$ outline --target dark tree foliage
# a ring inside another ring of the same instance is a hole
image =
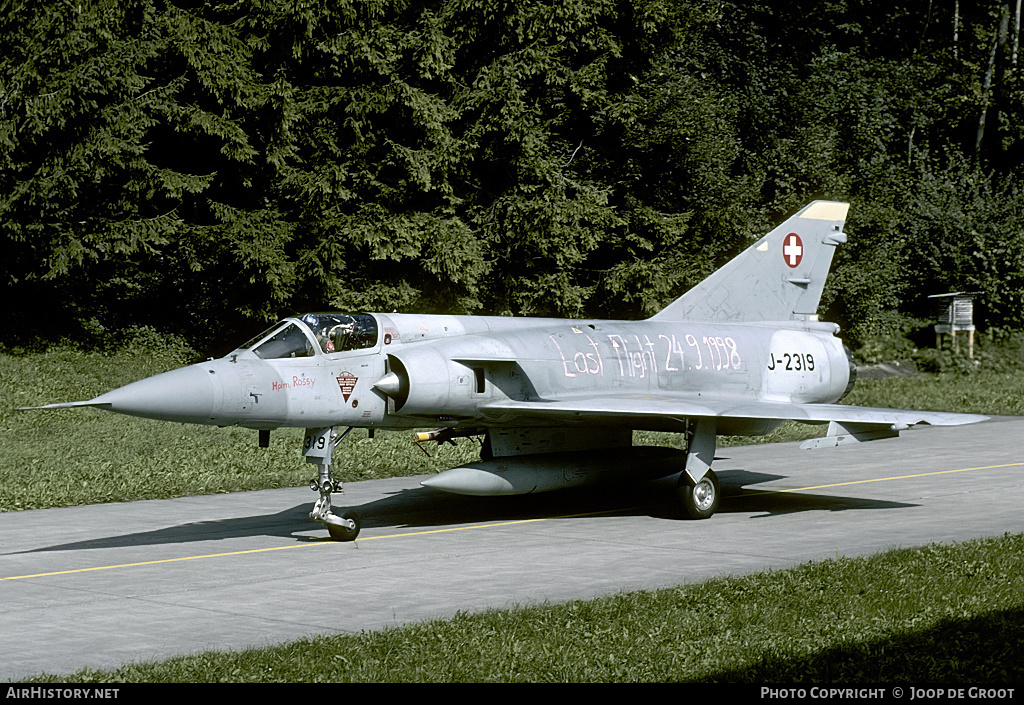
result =
[[[822,311],[857,342],[905,331],[927,313],[927,295],[961,289],[980,291],[981,326],[998,331],[1020,329],[1024,294],[1024,215],[1018,184],[1024,152],[1024,109],[1016,5],[1005,0],[874,2],[821,0],[800,3],[644,0],[425,0],[69,1],[52,4],[12,0],[0,4],[0,279],[6,295],[0,315],[7,342],[67,337],[95,343],[132,324],[183,334],[201,347],[219,350],[273,319],[306,308],[642,318],[655,312],[786,216],[816,197],[851,201],[850,243],[839,252]]]

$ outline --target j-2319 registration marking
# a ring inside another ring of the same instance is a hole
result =
[[[816,368],[813,355],[809,353],[783,353],[776,357],[773,351],[769,356],[769,363],[767,369],[770,371],[812,371]]]

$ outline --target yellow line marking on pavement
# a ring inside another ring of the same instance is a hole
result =
[[[5,577],[0,577],[0,581],[5,581],[63,575],[170,563],[195,560],[225,557],[324,545],[338,545],[342,543],[325,539],[305,543],[210,554],[101,566]],[[608,513],[603,511],[581,514],[546,517],[446,528],[359,538],[356,542],[393,538],[400,538],[430,534],[507,526],[545,521],[550,519],[573,518]],[[610,511],[622,511],[617,508]]]
[[[737,496],[748,496],[768,494],[798,492],[860,484],[906,479],[964,472],[980,470],[995,469],[1019,466],[1024,466],[1024,462],[1011,463],[960,469],[929,472],[907,475],[868,479],[821,485],[787,489],[766,490],[745,492]]]
[[[252,549],[239,551],[164,559],[140,562],[101,566],[33,574],[29,575],[13,576],[0,578],[0,581],[44,577],[104,570],[152,565],[202,559],[222,557],[289,549],[318,544],[314,543]]]
[[[356,540],[360,541],[366,541],[384,539],[399,538],[457,531],[472,529],[489,528],[545,521],[549,519],[566,518],[572,518],[569,516],[559,516],[555,517],[547,517],[519,520],[489,524],[480,524],[461,527],[454,527],[384,535],[367,537]]]

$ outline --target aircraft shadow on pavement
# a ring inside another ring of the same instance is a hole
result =
[[[606,514],[645,516],[668,520],[683,520],[672,501],[676,476],[654,481],[582,488],[529,495],[501,497],[473,497],[449,494],[426,488],[404,489],[364,504],[346,504],[344,495],[336,497],[335,512],[352,507],[361,514],[363,528],[425,529],[433,527],[554,517],[568,518]],[[309,519],[310,503],[303,503],[276,513],[185,523],[158,529],[61,544],[30,550],[23,553],[97,549],[186,543],[259,536],[293,538],[299,541],[326,541],[326,531]],[[761,491],[750,487],[778,479],[782,476],[739,470],[725,470],[720,473],[722,496],[719,514],[753,513],[752,520],[808,511],[843,511],[853,509],[895,509],[915,506],[910,504],[862,498],[793,492]]]
[[[72,542],[24,551],[20,553],[118,548],[136,546],[176,544],[255,536],[291,537],[298,531],[301,524],[307,531],[314,524],[308,519],[309,505],[301,505],[276,513],[187,523],[150,530]]]
[[[538,494],[503,497],[468,497],[418,489],[408,489],[360,506],[353,506],[361,515],[363,528],[393,527],[398,528],[419,528],[457,524],[549,517],[566,517],[610,514],[646,516],[670,520],[684,519],[675,505],[673,494],[678,475],[653,481],[571,489]],[[805,511],[841,511],[853,509],[890,509],[907,508],[915,505],[876,499],[795,492],[761,491],[749,487],[783,478],[781,476],[736,469],[719,472],[722,496],[718,513],[734,514],[758,512],[754,519]]]
[[[720,477],[723,493],[718,513],[754,513],[753,519],[760,519],[806,511],[842,511],[854,509],[897,509],[917,506],[912,504],[869,498],[819,494],[803,491],[758,489],[756,485],[785,478],[779,475],[760,473],[738,469],[720,472]]]

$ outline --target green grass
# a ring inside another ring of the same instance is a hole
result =
[[[123,384],[191,362],[191,351],[172,340],[169,344],[152,332],[142,332],[127,342],[124,348],[109,353],[83,352],[64,345],[42,352],[0,351],[0,499],[0,511],[171,497],[306,485],[316,471],[300,457],[301,429],[274,431],[269,449],[258,448],[256,431],[167,423],[117,415],[94,409],[18,412],[13,407],[90,398]],[[1024,374],[1015,366],[970,374],[941,374],[859,381],[846,402],[860,405],[1024,416]],[[341,446],[342,466],[334,470],[342,482],[432,473],[475,459],[480,451],[476,439],[462,439],[457,447],[424,445],[430,457],[410,441],[411,433],[379,433],[374,441],[357,429]],[[720,446],[798,440],[823,434],[823,427],[788,423],[765,437],[719,438]],[[683,446],[681,434],[637,433],[636,444]]]
[[[590,601],[470,614],[355,635],[310,638],[281,646],[235,652],[207,652],[160,662],[131,664],[113,671],[81,670],[65,678],[41,676],[40,681],[102,682],[514,682],[665,682],[674,681],[829,684],[874,683],[1014,683],[1024,678],[1024,535],[1010,535],[955,545],[899,550],[867,558],[827,560],[789,569],[648,592],[625,593]]]

